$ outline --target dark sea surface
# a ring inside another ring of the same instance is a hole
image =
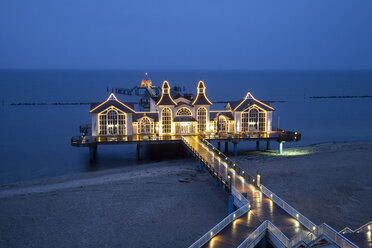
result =
[[[0,185],[48,177],[137,164],[135,145],[99,147],[99,160],[96,167],[89,166],[88,148],[78,148],[70,146],[70,137],[79,135],[79,124],[90,124],[89,105],[52,105],[52,103],[67,102],[79,103],[104,101],[108,95],[107,89],[119,87],[130,88],[139,84],[144,75],[144,71],[105,71],[1,70],[0,78]],[[154,85],[161,85],[163,80],[168,80],[171,85],[185,86],[187,91],[196,93],[197,82],[202,79],[206,84],[208,97],[212,101],[238,100],[244,97],[249,90],[258,100],[280,101],[271,104],[276,110],[273,116],[273,125],[277,127],[280,116],[279,128],[301,132],[302,140],[297,143],[285,143],[285,147],[294,146],[303,146],[321,142],[360,140],[372,140],[372,98],[330,98],[318,99],[311,96],[372,96],[372,71],[197,71],[148,71]],[[45,103],[48,105],[11,106],[15,103]],[[239,150],[254,149],[254,144],[239,145]],[[120,100],[133,102],[133,98],[122,96]]]

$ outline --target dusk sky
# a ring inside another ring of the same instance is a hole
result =
[[[246,69],[289,70],[372,69],[372,0],[317,0],[213,1],[194,0],[190,1],[160,0],[146,1],[138,0],[134,1],[52,0],[2,0],[0,4],[0,68],[63,69]]]

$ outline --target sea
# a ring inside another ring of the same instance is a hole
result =
[[[83,124],[90,124],[89,102],[103,102],[114,88],[130,88],[139,85],[146,72],[142,70],[0,70],[0,185],[31,181],[39,179],[128,166],[140,166],[136,159],[136,149],[134,145],[111,146],[98,146],[99,159],[93,167],[89,162],[88,148],[72,147],[70,143],[71,137],[80,135],[79,126]],[[372,71],[296,71],[190,70],[149,70],[149,75],[154,85],[161,85],[165,79],[173,86],[179,86],[187,92],[196,93],[197,82],[202,79],[205,83],[207,96],[213,102],[243,99],[249,91],[256,98],[263,101],[270,101],[272,106],[276,109],[273,115],[273,125],[285,130],[296,131],[302,134],[301,142],[285,143],[284,147],[303,146],[326,142],[372,140]],[[255,144],[239,145],[239,151],[254,149]],[[119,98],[124,101],[133,101],[132,97],[123,95]],[[67,106],[66,103],[75,103]],[[272,149],[278,144],[273,144]]]

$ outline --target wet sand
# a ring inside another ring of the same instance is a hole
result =
[[[261,174],[263,184],[315,223],[320,224],[325,222],[338,231],[347,226],[354,229],[372,220],[372,141],[364,142],[348,142],[326,143],[303,147],[285,149],[283,156],[278,156],[272,152],[250,152],[242,154],[235,160],[254,176],[258,170]]]
[[[183,159],[95,172],[83,173],[66,177],[59,177],[33,182],[0,187],[0,247],[183,247],[187,247],[220,221],[227,215],[227,193],[220,188],[215,187],[213,178],[206,172],[200,173],[197,161],[190,159]],[[318,225],[325,221],[338,231],[347,225],[353,229],[372,219],[372,142],[346,142],[321,144],[305,147],[286,149],[284,156],[277,156],[275,152],[255,152],[243,153],[234,159],[254,175],[258,169],[262,175],[262,183],[272,190]]]

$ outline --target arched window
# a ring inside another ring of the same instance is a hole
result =
[[[162,111],[162,116],[161,114],[162,122],[162,133],[166,134],[170,134],[171,132],[171,110],[168,108],[164,108]]]
[[[207,131],[206,130],[206,118],[207,112],[205,108],[199,108],[197,111],[197,115],[198,131],[199,133]]]
[[[139,127],[140,127],[139,129],[139,133],[143,134],[147,134],[151,133],[151,122],[149,118],[145,117],[141,119]]]
[[[117,112],[113,110],[112,110],[107,113],[107,125],[108,133],[109,135],[113,135],[117,133],[117,128],[118,128],[117,124],[118,116]]]
[[[218,119],[218,131],[221,132],[226,132],[227,130],[227,122],[225,117],[223,116],[219,116]]]
[[[119,112],[115,109],[111,107],[105,111],[99,114],[99,134],[102,135],[126,135],[126,115],[123,113]]]
[[[183,107],[184,108],[180,108],[176,113],[176,116],[190,116],[192,115],[191,111],[187,108]]]

